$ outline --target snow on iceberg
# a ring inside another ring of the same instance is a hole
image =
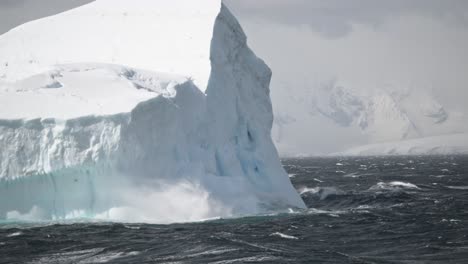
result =
[[[253,214],[304,207],[303,202],[293,187],[281,165],[270,135],[273,117],[269,94],[270,70],[247,46],[246,37],[237,21],[219,0],[192,1],[188,0],[167,1],[159,0],[100,0],[64,13],[25,24],[0,37],[0,219],[41,220],[76,218],[92,218],[132,222],[151,222],[164,223]]]

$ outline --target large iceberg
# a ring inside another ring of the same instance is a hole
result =
[[[84,217],[108,220],[158,222],[191,221],[215,217],[227,217],[271,212],[304,207],[304,203],[293,187],[281,165],[270,135],[273,119],[272,108],[269,96],[270,68],[248,48],[246,37],[237,21],[220,0],[133,0],[99,0],[70,11],[24,24],[0,36],[0,219],[46,220]]]

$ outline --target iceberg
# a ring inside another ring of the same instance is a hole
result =
[[[229,217],[276,212],[305,206],[282,167],[271,137],[273,117],[269,91],[271,72],[267,65],[249,49],[245,34],[235,18],[220,0],[172,0],[98,0],[63,13],[24,24],[0,36],[0,219],[17,220],[52,220],[86,218],[116,221],[165,223],[203,220],[216,217]]]

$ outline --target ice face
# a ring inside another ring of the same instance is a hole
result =
[[[226,217],[269,212],[304,207],[304,203],[294,189],[281,165],[270,135],[273,117],[269,94],[270,70],[247,46],[246,37],[235,18],[219,1],[202,1],[204,5],[211,2],[218,10],[209,20],[203,11],[200,20],[209,21],[210,30],[208,50],[210,66],[202,68],[210,73],[206,81],[183,70],[176,75],[155,72],[155,66],[143,71],[133,67],[108,65],[106,57],[90,71],[84,71],[83,63],[69,65],[64,68],[82,70],[70,71],[41,61],[40,65],[52,69],[41,76],[47,76],[38,89],[27,85],[27,93],[37,94],[38,105],[59,101],[60,97],[78,95],[83,105],[93,106],[86,110],[76,110],[72,107],[62,106],[45,110],[47,119],[15,120],[4,117],[0,124],[0,176],[0,218],[21,218],[58,219],[80,217],[104,218],[108,220],[154,222],[191,221],[214,217]],[[7,84],[4,93],[12,100],[20,100],[18,85],[25,81]],[[101,16],[90,11],[110,1],[102,1],[74,10],[71,14],[78,17],[81,11],[88,15]],[[154,1],[155,5],[162,4],[162,10],[172,10],[173,5],[190,3],[181,0],[172,2]],[[115,11],[127,6],[129,2],[119,1]],[[207,35],[192,36],[204,44]],[[116,105],[119,95],[127,99]],[[25,109],[26,117],[36,112]],[[29,32],[26,24],[20,31]],[[147,49],[147,56],[152,57],[151,49]],[[67,109],[66,115],[60,115],[62,109]],[[33,69],[30,76],[39,76]],[[179,12],[193,12],[185,9]],[[178,21],[171,16],[171,22]]]

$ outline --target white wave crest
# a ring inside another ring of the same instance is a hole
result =
[[[368,189],[372,191],[379,190],[392,190],[411,189],[421,189],[416,185],[411,183],[398,181],[394,181],[390,182],[380,182],[373,186]]]
[[[279,232],[274,232],[276,233],[273,233],[269,236],[276,236],[286,239],[297,240],[300,239],[294,236],[284,234]]]
[[[312,188],[304,187],[301,190],[300,188],[300,193],[301,195],[308,194],[318,195],[320,198],[320,200],[324,200],[325,199],[331,195],[339,195],[344,193],[340,190],[334,187],[316,187]]]
[[[23,213],[16,211],[7,212],[6,219],[32,222],[39,221],[48,221],[53,220],[57,221],[83,219],[102,221],[133,223],[152,223],[165,224],[177,222],[195,222],[200,220],[221,217],[229,217],[232,215],[230,209],[211,197],[209,193],[199,185],[188,182],[180,182],[173,185],[157,188],[128,186],[128,188],[120,188],[115,190],[119,195],[119,199],[112,202],[114,205],[100,211],[91,212],[86,208],[70,211],[64,215],[49,215],[46,210],[36,205],[31,208],[29,212]]]

